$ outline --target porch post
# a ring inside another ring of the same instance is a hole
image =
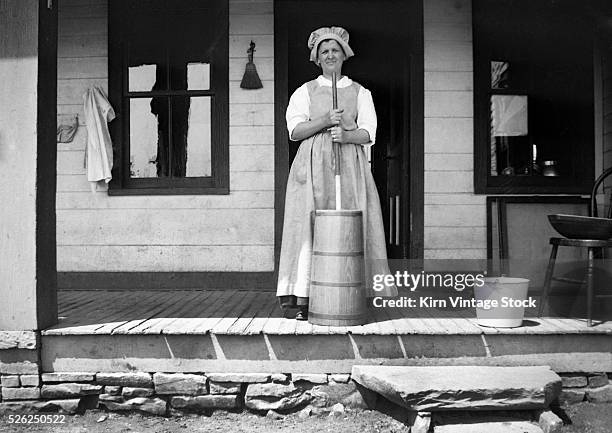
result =
[[[0,321],[0,373],[12,373],[23,361],[37,362],[36,331],[53,324],[57,321],[55,213],[56,156],[57,24],[56,1],[49,3],[45,0],[1,0],[0,5]]]

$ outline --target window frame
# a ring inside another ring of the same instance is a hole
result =
[[[116,119],[109,124],[114,153],[112,174],[113,178],[109,184],[108,195],[224,195],[229,194],[229,6],[227,1],[215,0],[224,18],[224,35],[219,40],[219,44],[211,60],[210,69],[210,90],[171,90],[144,92],[130,92],[128,88],[127,43],[124,33],[129,24],[129,20],[125,18],[129,4],[123,0],[110,0],[108,15],[108,71],[109,99],[116,112]],[[130,100],[134,98],[144,98],[153,96],[176,97],[190,97],[205,96],[211,98],[211,177],[159,178],[130,178],[130,137],[129,110]]]
[[[571,168],[576,172],[578,168],[582,168],[582,175],[558,177],[536,176],[491,176],[490,171],[491,162],[490,147],[490,96],[496,94],[518,94],[531,96],[533,88],[522,86],[506,89],[491,89],[490,60],[505,60],[489,52],[489,39],[478,33],[478,25],[484,19],[484,13],[480,7],[481,2],[474,1],[472,10],[473,72],[474,88],[473,93],[474,115],[473,121],[474,147],[474,162],[473,181],[475,194],[589,194],[594,177],[595,167],[595,143],[576,154]],[[590,109],[594,110],[594,100]]]

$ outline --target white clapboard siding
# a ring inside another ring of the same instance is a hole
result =
[[[446,72],[442,71],[427,71],[424,76],[424,91],[446,91],[450,90],[461,91],[473,91],[473,72],[464,72],[450,71]]]
[[[431,21],[430,20],[424,28],[424,39],[430,41],[450,41],[454,42],[461,41],[472,41],[472,29],[466,26],[464,22],[450,23]]]
[[[469,171],[449,171],[429,171],[425,172],[425,193],[447,193],[452,192],[459,193],[463,193],[467,190],[473,189],[473,174]]]
[[[441,205],[445,204],[454,205],[473,205],[484,206],[486,201],[486,197],[482,195],[476,195],[469,193],[455,193],[451,194],[440,193],[436,194],[425,194],[425,205]]]
[[[447,248],[454,249],[461,249],[469,245],[479,244],[485,246],[486,246],[486,233],[481,230],[482,226],[480,227],[439,227],[435,230],[426,230],[425,233],[426,242],[428,246],[433,249],[443,249]]]
[[[241,14],[237,14],[230,17],[230,24],[229,29],[230,35],[273,35],[273,26],[274,18],[272,13],[268,13],[266,14],[255,14],[249,15]]]
[[[58,58],[74,58],[103,57],[108,56],[108,41],[105,35],[78,35],[80,36],[68,37],[58,37]]]
[[[92,18],[101,17],[107,14],[108,8],[106,1],[98,1],[90,5],[79,5],[69,6],[65,5],[65,0],[58,0],[60,15],[63,19],[82,18]]]
[[[454,154],[458,153],[473,154],[473,118],[450,118],[424,118],[425,149],[426,153],[435,153]]]
[[[274,170],[268,171],[254,172],[230,173],[230,191],[236,191],[261,190],[274,190]]]
[[[83,105],[82,103],[78,104],[74,103],[68,104],[58,104],[57,108],[57,112],[58,116],[71,115],[78,115],[79,125],[85,125],[85,121]],[[65,145],[68,143],[57,143],[60,144]]]
[[[75,58],[58,58],[58,75],[62,80],[73,79],[108,79],[108,59],[105,55],[98,57],[89,57],[85,58],[81,57]]]
[[[424,100],[425,98],[425,117],[464,117],[473,118],[473,92],[463,91],[464,92],[454,91],[425,91]]]
[[[246,145],[250,146],[259,145],[274,145],[274,130],[266,126],[254,125],[252,126],[230,126],[229,132],[230,136],[230,146],[235,146]]]
[[[454,0],[437,0],[433,1],[429,0],[423,2],[423,19],[425,23],[446,23],[465,24],[466,21],[471,20],[472,6],[469,0],[460,1]]]
[[[463,41],[459,42],[445,41],[430,41],[424,40],[424,63],[425,71],[473,71],[472,47],[472,43]],[[424,26],[428,25],[426,22]]]
[[[250,41],[253,40],[256,44],[254,56],[254,61],[264,58],[273,58],[274,54],[274,39],[272,35],[253,35],[235,34],[230,36],[229,53],[229,58],[238,58],[247,59],[247,51],[250,47]]]
[[[274,104],[256,104],[244,103],[240,104],[232,104],[230,108],[230,123],[232,126],[230,130],[230,144],[232,144],[232,129],[236,135],[242,133],[238,128],[244,126],[254,127],[255,126],[267,126],[266,130],[269,136],[273,136],[273,130],[268,126],[274,123]],[[246,132],[252,128],[245,128]]]
[[[141,209],[162,208],[166,207],[173,210],[186,209],[274,209],[274,191],[253,191],[234,191],[230,193],[232,200],[227,200],[226,196],[214,195],[193,195],[163,196],[117,196],[107,201],[105,192],[77,191],[66,191],[57,193],[57,209],[69,211],[77,209],[81,210],[118,209]]]
[[[273,165],[274,161],[274,145],[268,145],[255,146],[249,145],[237,145],[230,147],[230,173],[245,172],[259,172],[264,171]]]
[[[486,258],[487,252],[486,248],[470,248],[462,246],[458,248],[438,249],[434,249],[424,248],[424,258],[431,260],[479,260]]]
[[[87,89],[93,86],[100,86],[108,94],[108,78],[89,78],[67,79],[60,78],[62,79],[58,79],[58,99],[57,97],[58,104],[68,104],[78,102],[82,102],[83,95]]]
[[[124,246],[107,245],[69,246],[58,245],[58,271],[63,272],[70,271],[93,272],[128,272],[136,270],[143,272],[189,272],[202,269],[213,272],[268,272],[273,270],[273,247],[265,245],[258,246],[246,245],[220,246],[160,246],[156,245]]]
[[[473,171],[473,156],[469,154],[451,154],[433,153],[424,155],[424,166],[426,171]]]
[[[612,150],[608,147],[603,153],[603,166],[606,168],[612,167]],[[607,146],[610,146],[612,143],[608,142],[607,141]],[[607,139],[608,141],[612,138],[608,137]]]
[[[59,11],[64,13],[75,8],[85,8],[95,6],[103,5],[107,5],[107,0],[59,0],[57,2]]]
[[[429,205],[424,205],[424,213],[426,225],[433,227],[471,227],[475,226],[480,227],[486,226],[486,209],[480,204],[467,205],[465,204],[437,204]]]
[[[430,259],[486,259],[486,197],[473,194],[473,150],[474,146],[473,131],[473,69],[472,46],[471,0],[429,0],[424,3],[424,109],[425,159],[424,256]]]
[[[234,103],[260,103],[265,104],[274,103],[274,91],[273,93],[274,83],[272,80],[262,80],[263,88],[259,89],[245,90],[240,87],[240,80],[232,81],[230,80],[229,96],[230,106]]]
[[[273,0],[231,0],[229,6],[229,10],[231,15],[245,15],[268,14],[273,14],[274,3]]]
[[[273,2],[269,0],[230,0],[229,64],[230,124],[230,195],[128,196],[107,196],[107,185],[99,182],[94,193],[86,179],[83,162],[87,136],[81,97],[89,86],[98,85],[107,91],[108,81],[108,0],[60,0],[58,24],[58,119],[78,114],[80,126],[73,141],[69,143],[58,143],[57,220],[58,270],[66,271],[273,271],[274,256],[274,70]],[[239,88],[247,60],[247,50],[252,39],[256,44],[255,63],[264,87],[258,90],[245,90]]]
[[[98,17],[63,17],[59,20],[58,35],[59,38],[80,36],[85,35],[102,35],[106,33],[107,29],[107,19],[103,16]]]
[[[58,151],[57,156],[57,173],[61,175],[67,175],[80,174],[85,175],[84,161],[85,157],[85,150],[68,150],[66,151]]]
[[[58,232],[62,237],[62,245],[145,245],[149,244],[164,245],[269,245],[273,243],[273,231],[274,209],[249,209],[247,213],[242,209],[181,209],[177,211],[173,209],[157,209],[153,212],[149,209],[98,209],[94,212],[88,209],[57,210]]]

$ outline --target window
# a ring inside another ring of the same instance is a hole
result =
[[[593,45],[595,25],[589,11],[580,0],[544,0],[533,2],[514,0],[473,0],[474,78],[475,189],[477,193],[507,194],[512,193],[589,193],[594,177],[594,92]]]
[[[111,123],[115,155],[112,181],[109,188],[109,194],[225,194],[229,193],[228,102],[228,8],[226,0],[114,0],[110,2],[109,27],[109,94],[112,103],[119,113],[117,120]]]

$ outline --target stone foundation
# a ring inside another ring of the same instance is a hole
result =
[[[333,404],[341,403],[345,407],[368,408],[362,396],[348,374],[318,374],[206,373],[194,374],[154,372],[115,373],[75,372],[63,372],[38,375],[4,375],[0,377],[1,388],[0,413],[35,411],[58,411],[66,413],[81,413],[88,408],[98,408],[110,411],[138,411],[157,415],[168,416],[189,412],[208,414],[215,410],[241,411],[245,409],[263,413],[272,410],[282,412],[298,411],[308,407],[331,411]]]
[[[563,387],[562,392],[559,398],[561,405],[575,404],[583,401],[587,401],[597,403],[612,402],[612,373],[606,373],[600,372],[598,373],[561,373]]]
[[[0,374],[0,413],[35,411],[43,412],[56,411],[67,413],[81,413],[86,410],[98,408],[110,411],[138,411],[157,415],[168,416],[190,412],[210,414],[214,410],[241,411],[245,409],[262,414],[270,411],[277,414],[300,411],[311,413],[332,412],[333,405],[351,408],[374,408],[366,390],[359,389],[349,374],[219,373],[212,372],[196,374],[153,372],[113,373],[91,372],[72,372],[33,374],[28,370],[27,374]],[[561,373],[564,388],[558,401],[562,406],[583,401],[598,402],[612,402],[612,373]]]

